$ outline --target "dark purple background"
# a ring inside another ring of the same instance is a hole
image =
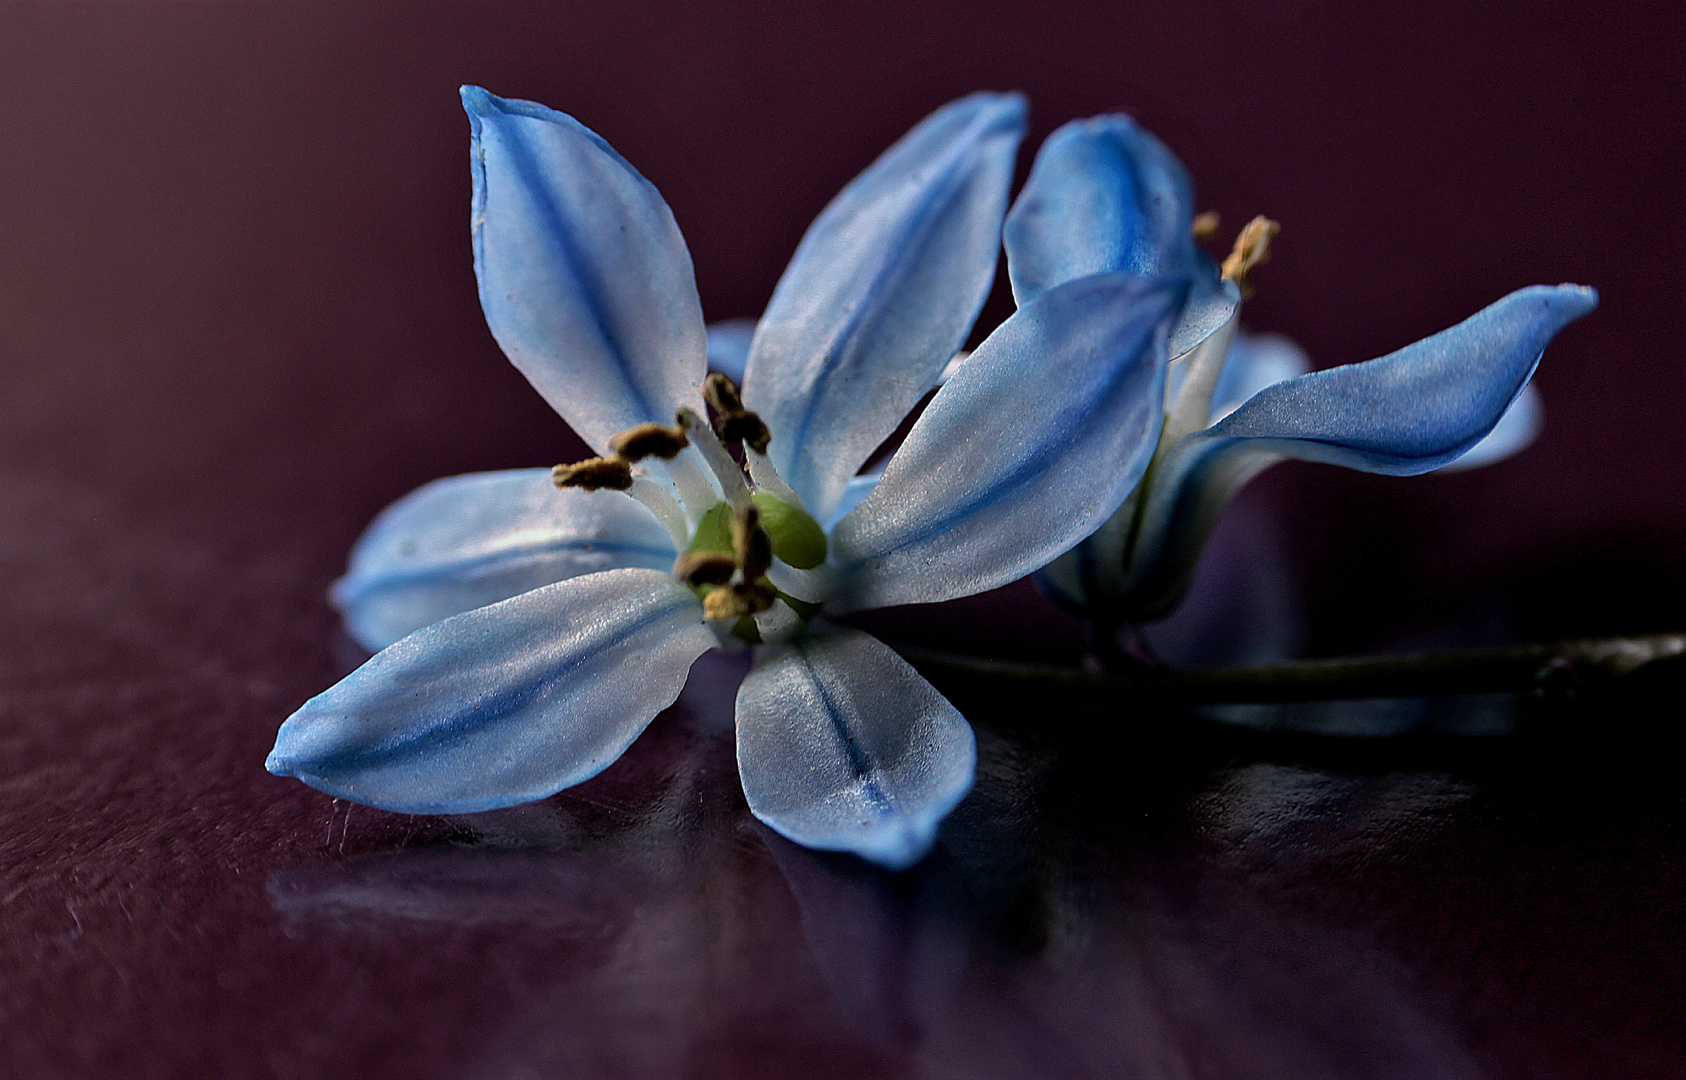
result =
[[[1321,365],[1371,357],[1441,328],[1524,283],[1595,284],[1604,303],[1551,347],[1539,376],[1549,428],[1525,455],[1482,472],[1397,482],[1293,465],[1260,482],[1298,567],[1315,652],[1403,642],[1678,628],[1686,605],[1681,260],[1685,144],[1680,5],[1452,4],[1238,4],[6,4],[0,7],[0,1038],[0,1076],[592,1075],[639,1076],[1666,1076],[1686,1071],[1681,784],[1664,770],[1634,775],[1620,754],[1543,761],[1510,747],[1303,756],[1266,741],[1102,742],[985,733],[985,776],[931,866],[899,883],[781,845],[746,820],[718,726],[673,715],[600,780],[526,813],[435,823],[339,805],[259,767],[279,720],[345,669],[323,592],[363,524],[387,501],[440,474],[568,460],[579,447],[499,354],[478,313],[468,249],[467,125],[454,96],[461,81],[562,107],[602,133],[662,189],[687,235],[711,317],[755,315],[809,219],[868,160],[934,105],[981,86],[1029,93],[1035,143],[1067,118],[1127,108],[1179,152],[1228,231],[1258,211],[1285,223],[1245,321],[1294,336]],[[1023,591],[907,622],[978,650],[1059,654],[1075,647],[1077,629]]]

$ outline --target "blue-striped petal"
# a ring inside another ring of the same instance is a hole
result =
[[[1082,612],[1105,603],[1121,589],[1124,573],[1124,552],[1130,538],[1137,503],[1134,496],[1124,502],[1114,516],[1077,545],[1036,572],[1036,583],[1044,594],[1074,611]],[[1210,415],[1214,423],[1267,386],[1306,373],[1311,367],[1303,352],[1289,338],[1273,334],[1251,334],[1236,330],[1212,393]],[[1188,364],[1173,363],[1167,373],[1166,401],[1175,401]]]
[[[911,866],[929,850],[940,822],[970,789],[976,764],[975,735],[962,715],[902,659],[872,636],[853,630],[835,630],[764,651],[740,688],[737,700],[737,756],[746,798],[755,816],[786,837],[807,847],[851,852],[892,870]]]
[[[706,367],[705,333],[690,257],[672,214],[657,190],[602,139],[567,115],[530,102],[500,99],[477,87],[464,87],[461,94],[472,126],[473,248],[481,302],[491,331],[508,357],[580,436],[602,454],[612,433],[645,421],[671,423],[678,404],[696,404]]]
[[[744,400],[765,419],[773,436],[768,456],[817,519],[826,520],[850,478],[933,385],[947,360],[962,346],[993,281],[1013,161],[1025,122],[1025,104],[1019,95],[973,94],[934,112],[846,187],[809,228],[757,328],[745,375]]]
[[[736,384],[743,384],[750,346],[756,327],[756,319],[733,319],[707,325],[707,356],[709,369],[726,375]]]
[[[1597,305],[1596,292],[1582,285],[1530,286],[1507,296],[1458,325],[1381,358],[1311,373],[1269,386],[1214,426],[1188,436],[1167,453],[1148,490],[1135,550],[1124,587],[1124,605],[1141,618],[1158,617],[1175,604],[1215,519],[1236,491],[1266,466],[1285,458],[1324,462],[1387,475],[1414,475],[1440,467],[1470,450],[1494,428],[1531,376],[1546,345],[1561,328]]]
[[[1145,276],[1188,277],[1190,295],[1170,341],[1171,356],[1188,351],[1228,320],[1240,297],[1233,284],[1220,281],[1216,267],[1192,237],[1193,188],[1185,169],[1165,145],[1126,115],[1114,114],[1070,122],[1052,133],[1040,149],[1028,180],[1007,217],[1004,232],[1010,279],[1016,301],[1022,307],[1050,288],[1086,275],[1123,271]]]
[[[940,601],[991,589],[1030,572],[1074,545],[1108,518],[1133,488],[1150,458],[1160,429],[1168,332],[1185,292],[1182,283],[1116,274],[1082,279],[1052,289],[1010,317],[945,383],[888,464],[879,485],[832,532],[833,561],[845,582],[833,610]]]
[[[1466,453],[1439,468],[1438,472],[1452,472],[1485,467],[1510,457],[1531,445],[1544,427],[1544,407],[1539,393],[1531,381],[1511,404],[1495,427]]]
[[[1311,369],[1310,361],[1296,343],[1281,334],[1254,334],[1238,330],[1232,340],[1211,395],[1210,423],[1215,423],[1270,386],[1308,373]],[[1168,398],[1174,399],[1175,387],[1168,391]]]
[[[826,523],[828,529],[834,525],[854,509],[875,487],[882,478],[882,468],[869,473],[858,475],[850,480],[832,513],[831,520]]]
[[[348,573],[333,586],[332,597],[355,640],[375,652],[418,629],[453,615],[512,597],[528,590],[587,573],[624,567],[668,570],[676,554],[671,537],[644,506],[614,491],[557,490],[547,468],[456,475],[427,484],[387,507],[367,529],[352,552]]]
[[[645,569],[620,569],[573,578],[435,623],[392,645],[293,714],[282,726],[266,767],[276,775],[291,775],[331,795],[395,811],[414,813],[467,813],[537,800],[590,778],[618,758],[657,713],[675,701],[694,659],[716,643],[694,594],[667,574]]]

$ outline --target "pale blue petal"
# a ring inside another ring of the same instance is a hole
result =
[[[1190,296],[1170,342],[1173,357],[1189,350],[1227,321],[1240,298],[1233,284],[1220,281],[1217,268],[1194,241],[1191,230],[1194,202],[1192,185],[1182,165],[1162,143],[1127,116],[1115,114],[1074,121],[1055,131],[1042,145],[1025,186],[1005,221],[1004,237],[1014,298],[1022,307],[1053,286],[1085,276],[1121,271],[1147,276],[1188,277]]]
[[[755,816],[789,839],[812,848],[848,851],[893,870],[911,866],[929,850],[940,822],[970,789],[976,764],[975,736],[963,716],[906,662],[873,637],[855,630],[836,630],[765,650],[739,690],[737,702],[737,756],[746,798]]]
[[[705,332],[690,257],[671,213],[658,191],[602,139],[567,115],[530,102],[500,99],[476,87],[464,87],[461,95],[472,124],[473,248],[481,301],[490,329],[507,356],[584,440],[602,454],[612,433],[646,421],[671,423],[677,405],[697,402],[706,362]]]
[[[1210,422],[1214,424],[1269,386],[1306,374],[1311,370],[1311,364],[1303,351],[1291,339],[1279,334],[1252,334],[1237,330],[1212,392]],[[1168,389],[1168,399],[1174,400],[1175,387]]]
[[[570,579],[435,623],[392,645],[293,714],[282,726],[267,766],[272,773],[294,776],[333,796],[404,813],[456,813],[479,811],[536,800],[589,778],[617,759],[656,714],[676,699],[692,662],[716,641],[693,594],[667,574],[645,569],[619,569]]]
[[[855,508],[877,485],[883,474],[880,469],[874,472],[858,475],[850,480],[832,513],[831,520],[826,523],[828,530]]]
[[[1531,376],[1547,343],[1563,326],[1594,308],[1597,293],[1583,286],[1533,286],[1512,293],[1458,325],[1378,359],[1315,372],[1268,387],[1199,437],[1220,445],[1232,440],[1269,441],[1275,453],[1391,475],[1410,475],[1433,469],[1464,453],[1491,430]]]
[[[1081,279],[1046,292],[999,327],[939,391],[888,464],[877,488],[832,531],[833,561],[845,581],[835,610],[940,601],[991,589],[1033,571],[1075,544],[1109,517],[1135,485],[1151,456],[1161,423],[1168,328],[1183,299],[1183,284],[1118,274]]]
[[[1505,459],[1523,450],[1535,440],[1544,427],[1544,408],[1539,394],[1531,382],[1510,406],[1493,430],[1465,454],[1440,468],[1439,472],[1451,472],[1483,467]]]
[[[742,384],[747,363],[750,346],[756,327],[756,319],[736,319],[712,323],[707,326],[707,356],[709,369],[726,375],[736,384]]]
[[[1025,123],[1025,104],[1019,95],[975,94],[943,107],[918,125],[842,191],[810,226],[758,326],[745,375],[744,398],[771,429],[770,459],[817,519],[826,521],[851,477],[927,392],[965,339],[992,284],[1014,157]]]
[[[1149,489],[1122,603],[1140,618],[1158,617],[1175,605],[1194,562],[1219,513],[1236,491],[1266,466],[1285,457],[1324,462],[1375,473],[1407,476],[1435,469],[1466,453],[1491,431],[1530,378],[1546,345],[1559,329],[1596,306],[1596,292],[1582,285],[1534,286],[1514,292],[1456,326],[1379,359],[1315,372],[1269,386],[1214,426],[1186,437],[1167,454]]]
[[[676,556],[671,536],[644,506],[616,491],[557,490],[546,468],[470,474],[442,479],[419,488],[382,511],[353,548],[348,573],[335,584],[331,595],[354,639],[372,651],[382,649],[417,629],[456,614],[512,597],[528,590],[582,574],[623,567],[667,570]]]

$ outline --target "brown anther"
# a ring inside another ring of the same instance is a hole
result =
[[[777,598],[776,593],[768,587],[751,582],[741,582],[711,590],[703,599],[704,614],[707,619],[736,619],[769,609]]]
[[[722,441],[728,443],[740,442],[763,455],[770,440],[770,433],[766,425],[754,411],[745,408],[739,390],[726,375],[716,372],[708,375],[703,384],[703,393],[705,400],[716,417],[715,429]]]
[[[722,414],[736,413],[745,411],[739,390],[729,377],[719,372],[714,372],[707,375],[702,388],[705,401],[711,409]]]
[[[698,551],[681,554],[674,564],[672,571],[675,577],[687,586],[724,585],[729,583],[736,568],[736,561],[732,556],[721,552]]]
[[[630,464],[625,458],[615,456],[611,457],[598,457],[571,464],[558,464],[552,468],[552,481],[558,488],[578,488],[588,491],[606,488],[614,490],[626,490],[632,486],[633,480]]]
[[[773,554],[771,537],[761,525],[759,511],[752,504],[741,508],[734,513],[731,530],[736,563],[746,581],[753,582],[765,574],[771,565]]]
[[[1217,211],[1204,211],[1194,216],[1191,223],[1191,231],[1194,238],[1198,240],[1207,240],[1216,234],[1220,224],[1220,217]]]
[[[646,422],[615,434],[609,440],[610,449],[617,455],[633,462],[649,456],[654,456],[666,460],[675,456],[690,443],[682,425],[669,426],[651,422]]]
[[[747,411],[722,417],[719,426],[718,433],[724,443],[741,442],[759,454],[764,454],[770,441],[770,431],[756,412]]]
[[[1260,215],[1248,222],[1236,239],[1233,249],[1222,265],[1222,278],[1236,282],[1244,298],[1251,296],[1252,288],[1248,276],[1251,270],[1268,259],[1271,241],[1281,229],[1278,223]]]

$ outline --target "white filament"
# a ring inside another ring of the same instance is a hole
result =
[[[807,511],[800,497],[782,478],[769,458],[746,446],[745,450],[751,476],[757,486],[779,500],[799,509]]]
[[[635,474],[632,485],[625,493],[649,508],[673,539],[676,551],[684,552],[690,541],[689,528],[685,512],[668,488],[641,472]]]

